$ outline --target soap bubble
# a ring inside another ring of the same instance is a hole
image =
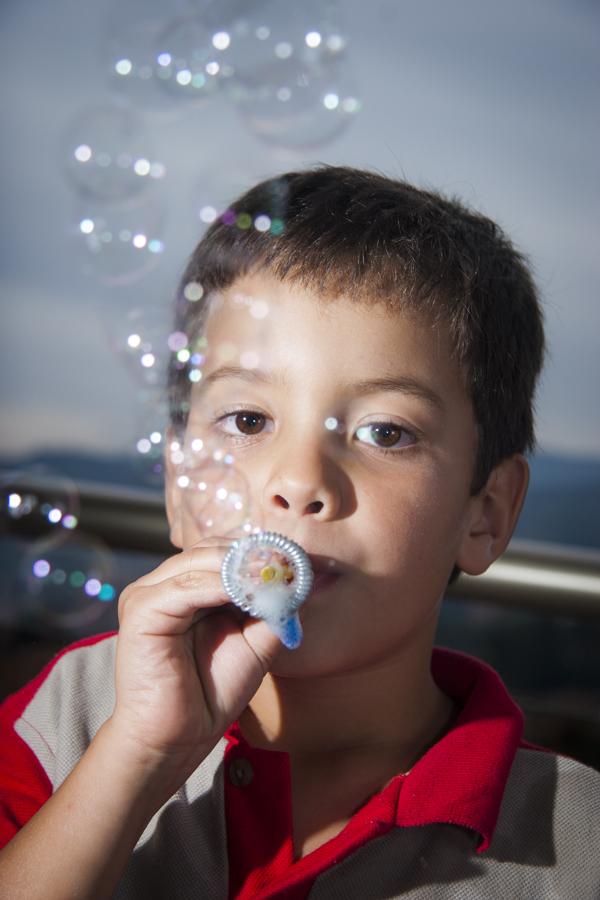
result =
[[[164,457],[167,438],[168,412],[165,389],[161,386],[154,389],[147,389],[140,391],[137,404],[137,413],[135,417],[131,442],[131,451],[143,480],[147,484],[153,487],[162,487],[164,480]]]
[[[137,281],[155,267],[161,259],[165,249],[163,236],[165,215],[163,206],[155,200],[148,199],[138,204],[106,205],[90,202],[80,206],[76,212],[73,233],[79,247],[83,271],[109,286],[125,285]]]
[[[161,306],[139,305],[132,308],[115,322],[111,320],[108,325],[110,346],[125,364],[127,370],[137,383],[143,386],[165,386],[168,361],[174,345],[171,335],[173,330],[170,326],[171,312],[166,304]]]
[[[229,59],[231,55],[231,35],[226,30],[215,30],[209,27],[200,16],[171,21],[158,38],[156,48],[156,76],[163,87],[169,91],[172,96],[182,99],[198,101],[211,96],[219,89],[220,85],[232,76],[234,71]]]
[[[171,458],[176,484],[181,492],[184,509],[193,520],[201,538],[212,535],[225,536],[239,536],[249,529],[248,517],[250,496],[247,482],[243,474],[235,464],[233,455],[209,439],[200,437],[198,432],[191,433],[189,428],[184,443],[174,438],[167,450]]]
[[[114,584],[112,557],[106,545],[98,539],[82,533],[67,534],[63,533],[38,540],[29,547],[22,557],[17,571],[17,587],[23,624],[31,623],[66,632],[76,631],[95,622],[106,613],[107,605],[116,599],[116,589]]]
[[[169,119],[181,114],[182,108],[172,102],[161,88],[161,80],[164,76],[164,66],[159,65],[157,45],[158,40],[173,17],[185,18],[197,12],[197,4],[183,0],[170,0],[168,7],[158,0],[129,0],[125,4],[116,2],[108,15],[106,50],[106,65],[111,87],[118,96],[127,98],[136,106],[162,118]]]
[[[361,106],[344,61],[346,41],[340,28],[336,3],[325,4],[310,0],[300,5],[287,6],[273,0],[261,4],[254,21],[239,19],[235,27],[239,36],[232,46],[232,64],[234,71],[231,94],[247,124],[259,137],[288,147],[308,147],[322,144],[336,136],[347,126]]]
[[[317,62],[310,65],[294,57],[285,60],[269,59],[255,75],[255,80],[236,87],[237,106],[247,125],[258,137],[288,147],[312,147],[324,144],[338,136],[349,124],[361,107],[360,101],[348,84],[348,74],[339,65],[327,65]]]
[[[150,140],[139,115],[130,107],[116,104],[108,105],[104,104],[79,113],[67,129],[66,148],[66,165],[68,177],[73,185],[84,197],[107,202],[118,201],[138,195],[152,182],[162,179],[166,173],[166,167],[154,154]]]
[[[74,482],[67,478],[38,471],[21,470],[3,474],[0,480],[1,521],[0,532],[15,535],[38,535],[53,532],[71,532],[78,527],[80,514],[78,490]]]

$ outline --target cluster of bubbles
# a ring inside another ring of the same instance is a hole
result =
[[[73,231],[78,245],[83,270],[108,286],[130,283],[142,277],[156,265],[165,249],[164,239],[165,215],[164,205],[154,188],[166,175],[166,165],[152,152],[151,141],[142,118],[126,104],[113,103],[96,106],[77,114],[68,129],[65,152],[67,177],[76,194]]]
[[[155,111],[164,98],[201,106],[214,97],[221,97],[234,104],[251,130],[271,143],[291,147],[307,147],[322,144],[336,136],[360,109],[361,103],[352,85],[347,62],[347,43],[339,24],[338,4],[327,0],[306,0],[301,4],[283,4],[277,0],[264,0],[250,10],[233,3],[209,3],[200,11],[186,10],[167,23],[150,11],[116,30],[109,42],[108,67],[113,85],[122,96],[127,96],[139,106]]]
[[[33,622],[49,627],[59,633],[75,632],[95,622],[104,614],[106,602],[115,599],[116,592],[111,576],[112,558],[107,548],[101,541],[82,532],[80,528],[80,503],[77,488],[70,479],[34,470],[5,473],[0,482],[1,513],[0,531],[8,540],[2,543],[2,551],[19,560],[14,574],[14,565],[3,567],[3,595],[20,597],[18,608],[11,604],[10,613],[13,619],[18,616],[20,626]]]
[[[206,433],[201,437],[199,430],[188,428],[183,438],[171,440],[167,450],[173,470],[175,482],[180,495],[184,514],[193,525],[194,532],[199,538],[212,535],[225,536],[239,536],[250,531],[252,527],[249,521],[249,493],[247,481],[235,463],[233,455]]]
[[[88,107],[76,113],[67,128],[64,150],[66,174],[76,196],[72,230],[82,261],[83,270],[107,286],[125,285],[144,276],[156,266],[165,251],[165,194],[157,189],[168,173],[165,161],[157,157],[146,117],[166,109],[172,116],[215,96],[234,104],[248,129],[274,146],[300,148],[320,146],[338,135],[359,111],[362,103],[351,88],[345,38],[340,27],[336,1],[305,0],[303,4],[283,4],[278,0],[264,0],[250,11],[233,2],[199,4],[181,0],[170,7],[169,20],[160,4],[135,2],[125,10],[117,7],[107,41],[106,58],[113,92],[110,101]],[[208,206],[203,216],[212,215]]]
[[[362,108],[348,64],[347,42],[340,23],[338,0],[306,0],[301,4],[284,4],[279,0],[262,0],[257,4],[241,4],[234,0],[173,0],[168,9],[158,0],[133,0],[125,5],[115,2],[104,51],[111,96],[106,102],[84,107],[71,118],[63,145],[64,170],[75,199],[72,232],[84,271],[109,288],[129,285],[148,275],[165,256],[167,165],[157,152],[149,122],[169,119],[218,100],[234,105],[248,129],[271,145],[299,149],[319,146],[339,135]],[[172,465],[185,503],[201,534],[228,534],[248,529],[248,489],[230,453],[204,433],[174,439],[169,430],[164,376],[169,368],[179,370],[192,388],[201,380],[206,348],[202,337],[193,339],[168,325],[166,303],[159,308],[146,304],[132,308],[110,329],[109,340],[137,386],[141,420],[133,423],[132,448],[149,483],[162,484],[165,455]],[[80,585],[82,568],[68,567],[37,553],[27,576],[35,592],[67,587],[89,598],[109,599],[110,580],[90,570]],[[253,229],[276,237],[285,229],[283,220],[266,214],[252,216],[224,209],[216,194],[199,203],[198,216],[203,226],[219,220],[241,230]],[[14,490],[7,510],[13,520],[39,514],[65,533],[77,526],[77,513],[60,505],[36,504],[31,495]],[[202,286],[195,281],[184,289],[185,302],[196,303],[204,298]]]

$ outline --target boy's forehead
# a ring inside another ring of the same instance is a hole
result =
[[[211,299],[205,328],[206,346],[205,374],[225,366],[290,374],[290,381],[329,378],[349,382],[400,374],[417,378],[435,391],[435,386],[447,390],[453,381],[462,389],[462,380],[451,356],[449,339],[445,328],[432,326],[413,312],[391,310],[380,302],[361,302],[341,296],[334,299],[320,297],[298,285],[285,283],[267,274],[260,273],[241,279]]]

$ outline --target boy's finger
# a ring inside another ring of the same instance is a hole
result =
[[[223,559],[229,548],[230,544],[223,543],[217,546],[196,547],[183,551],[170,557],[161,563],[158,567],[137,580],[135,584],[143,586],[157,584],[174,576],[193,571],[219,572]]]
[[[174,634],[184,632],[195,621],[216,608],[229,604],[230,600],[224,592],[219,576],[213,573],[191,573],[175,576],[152,585],[139,585],[127,595],[122,595],[122,599],[119,603],[119,619],[122,626],[125,619],[139,618],[148,629],[157,634]]]

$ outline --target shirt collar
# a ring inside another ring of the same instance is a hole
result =
[[[440,689],[455,700],[461,709],[449,731],[421,757],[406,776],[398,778],[382,810],[383,818],[389,822],[390,801],[395,802],[395,824],[399,826],[413,826],[437,823],[448,823],[466,827],[478,833],[478,852],[486,851],[492,839],[507,779],[522,735],[523,717],[521,710],[511,698],[498,674],[486,664],[465,654],[435,647],[432,658],[432,674]]]

